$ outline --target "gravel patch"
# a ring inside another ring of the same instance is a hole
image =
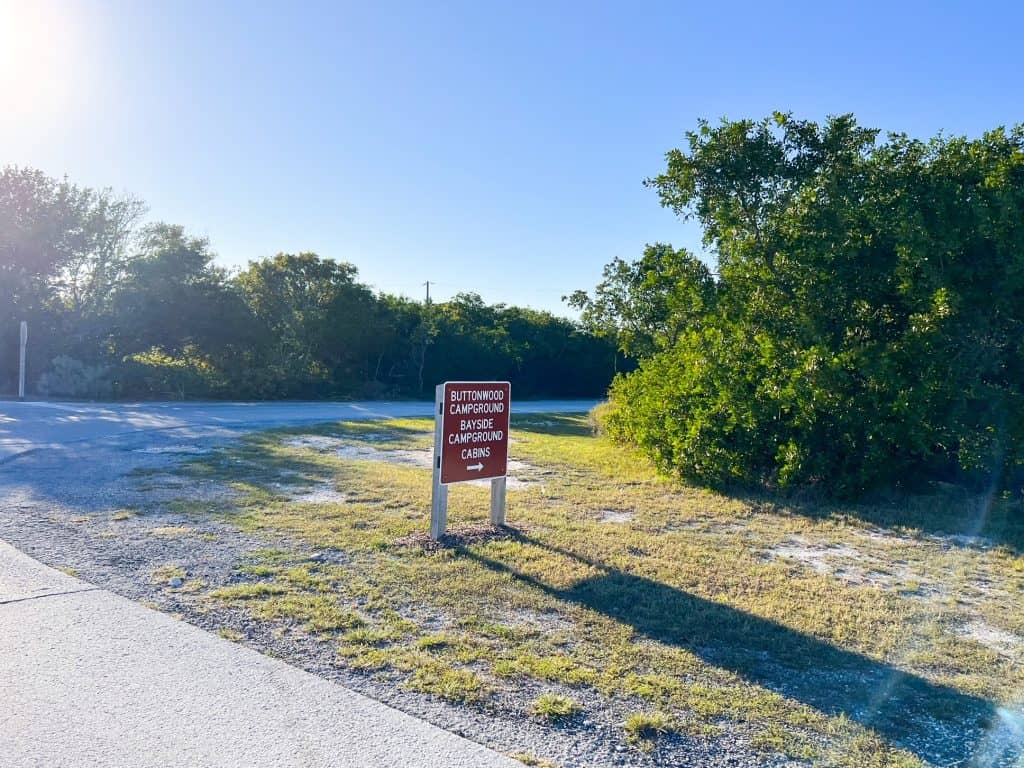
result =
[[[493,540],[504,540],[516,538],[524,528],[500,527],[484,524],[473,525],[449,526],[439,540],[435,540],[430,537],[429,532],[418,532],[395,540],[395,544],[399,546],[422,548],[426,551],[438,551],[442,549],[461,547]]]
[[[430,469],[432,465],[433,449],[382,449],[344,439],[317,435],[304,435],[283,440],[282,445],[331,453],[340,458],[348,460],[382,462],[403,466]],[[537,482],[525,476],[535,471],[531,464],[517,460],[509,460],[506,488],[517,490],[536,486]],[[468,481],[467,485],[490,486],[490,479]],[[381,434],[371,433],[376,441],[383,442],[387,437]],[[359,441],[371,438],[360,434]]]
[[[343,503],[349,499],[348,495],[336,489],[333,483],[327,482],[319,483],[311,487],[275,482],[268,487],[281,494],[293,503],[312,504],[330,504]]]
[[[790,563],[798,563],[821,575],[833,576],[853,586],[864,586],[898,591],[906,597],[925,599],[946,598],[949,594],[949,586],[939,582],[910,563],[891,556],[879,557],[874,553],[847,543],[842,544],[813,542],[802,536],[793,536],[780,544],[769,548],[766,554],[769,559]],[[878,537],[867,537],[875,543],[879,542]]]
[[[322,451],[329,451],[345,445],[346,441],[334,437],[315,435],[304,435],[283,440],[282,444],[289,447],[294,447]]]
[[[179,444],[181,445],[152,446],[133,449],[135,453],[152,454],[156,455],[165,454],[190,455],[200,455],[209,453],[211,449],[207,447],[203,447],[197,445]]]
[[[394,673],[359,673],[339,666],[334,645],[286,623],[255,621],[240,608],[211,604],[201,593],[240,581],[237,567],[256,551],[271,548],[308,553],[297,557],[324,563],[345,563],[345,552],[310,552],[299,543],[270,534],[257,536],[240,531],[225,520],[223,504],[235,491],[211,481],[184,480],[173,472],[180,460],[214,450],[223,437],[189,443],[190,450],[182,450],[181,438],[163,432],[112,443],[34,452],[0,466],[0,537],[48,565],[72,569],[86,581],[221,634],[500,751],[533,755],[565,768],[629,766],[776,768],[801,765],[782,756],[771,757],[753,747],[745,725],[731,722],[727,738],[709,738],[674,735],[660,740],[652,752],[644,753],[623,743],[622,723],[628,713],[650,708],[643,701],[609,701],[589,688],[564,689],[553,683],[529,682],[516,691],[500,689],[485,708],[452,705],[429,695],[404,690]],[[557,726],[527,715],[530,700],[546,691],[570,695],[584,706],[583,714]],[[296,502],[344,502],[344,494],[328,482],[303,487],[282,476],[273,487]],[[548,632],[571,630],[563,618],[521,611],[503,620]],[[461,541],[514,534],[482,525],[479,530],[450,529],[452,536]],[[316,450],[346,449],[344,441],[308,435],[298,444]],[[368,451],[364,445],[359,454],[407,461],[423,452]],[[528,465],[513,461],[512,471],[530,472]],[[436,625],[443,630],[448,620],[438,615]]]
[[[369,461],[382,462],[399,465],[426,468],[431,468],[431,451],[398,449],[394,450],[383,450],[369,446],[350,444],[336,448],[333,453],[340,458],[357,461]]]
[[[634,517],[633,513],[629,511],[605,509],[598,512],[598,521],[602,523],[621,524],[631,522]]]
[[[990,649],[1006,655],[1014,655],[1024,647],[1024,638],[1012,633],[995,627],[979,619],[975,619],[956,627],[955,635],[973,640]]]

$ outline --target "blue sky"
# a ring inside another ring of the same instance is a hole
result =
[[[700,230],[663,210],[641,180],[660,171],[664,156],[701,117],[760,117],[778,108],[811,119],[852,111],[863,124],[927,137],[940,131],[971,134],[1024,120],[1024,58],[1020,43],[1024,11],[1019,3],[523,3],[333,3],[0,1],[0,101],[9,112],[0,122],[0,164],[30,165],[83,184],[131,192],[149,203],[151,217],[181,224],[210,239],[222,263],[234,266],[281,251],[308,250],[357,264],[364,280],[381,290],[419,297],[428,278],[440,299],[459,291],[479,291],[486,300],[523,304],[568,314],[559,297],[577,288],[591,288],[610,258],[636,258],[646,242],[663,241],[699,250]]]

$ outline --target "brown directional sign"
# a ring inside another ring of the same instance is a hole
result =
[[[510,401],[510,384],[506,382],[444,382],[440,416],[441,420],[440,483],[447,484],[487,478],[504,477],[507,472],[508,440]]]

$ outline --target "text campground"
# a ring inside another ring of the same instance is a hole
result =
[[[501,389],[493,390],[453,390],[449,391],[448,414],[456,416],[463,415],[502,414],[506,412],[505,391]],[[483,438],[489,440],[501,440],[502,436]]]

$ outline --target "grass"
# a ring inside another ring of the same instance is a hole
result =
[[[754,748],[830,766],[907,766],[956,761],[974,745],[976,724],[991,717],[993,702],[1012,704],[1024,689],[1022,648],[993,649],[961,630],[972,621],[1024,637],[1024,545],[1014,503],[948,494],[851,506],[710,493],[659,477],[646,461],[594,434],[585,416],[543,416],[514,418],[512,457],[527,463],[519,478],[530,484],[509,491],[510,535],[473,539],[456,547],[426,550],[409,537],[428,528],[430,483],[426,470],[380,462],[343,460],[331,451],[284,444],[289,437],[314,433],[383,450],[429,448],[430,421],[357,422],[256,434],[236,446],[186,461],[184,474],[229,485],[238,493],[201,510],[248,531],[296,542],[296,548],[250,552],[231,584],[206,592],[206,600],[242,609],[258,620],[299,627],[337,645],[338,663],[465,706],[492,707],[519,698],[521,711],[533,708],[538,686],[597,695],[608,709],[638,718],[622,737],[644,747],[670,729],[698,736],[743,733]],[[456,485],[450,492],[449,525],[479,525],[487,519],[488,489]],[[347,491],[344,503],[294,504],[275,492],[275,483],[297,484],[296,478],[311,485],[328,480]],[[628,522],[601,522],[601,511],[611,509],[631,513]],[[326,560],[309,560],[310,551],[337,553]],[[950,539],[960,533],[980,534],[988,539]]]
[[[670,716],[660,711],[642,712],[631,714],[626,720],[623,726],[629,741],[646,749],[651,749],[657,739],[665,735],[677,731],[676,727]]]
[[[445,700],[456,703],[468,704],[482,701],[488,693],[488,687],[479,675],[467,669],[451,668],[442,663],[425,662],[417,665],[405,685],[409,690],[433,694]]]
[[[581,711],[581,706],[571,698],[563,695],[552,693],[545,693],[534,699],[529,710],[532,715],[552,721],[557,721],[574,716]]]
[[[165,564],[154,569],[151,573],[151,579],[154,584],[170,584],[174,579],[179,579],[183,582],[187,575],[186,571],[179,566],[172,564]]]
[[[528,753],[516,752],[509,754],[509,757],[518,761],[525,765],[535,768],[559,768],[554,762],[541,758]]]

